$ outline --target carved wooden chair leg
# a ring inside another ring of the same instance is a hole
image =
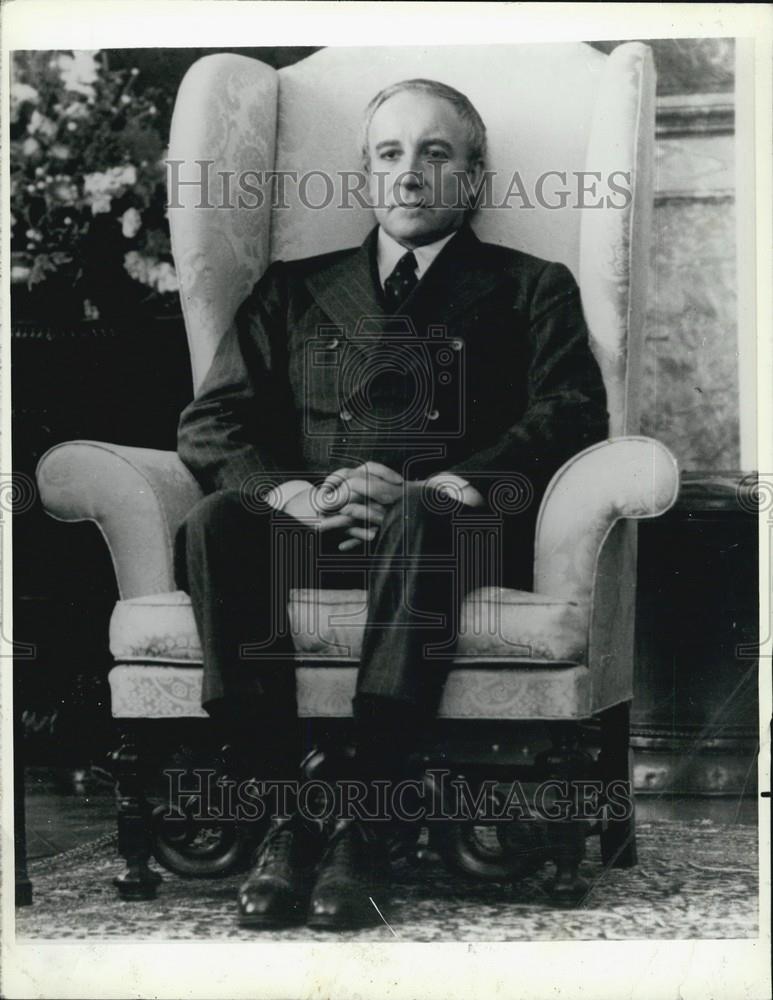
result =
[[[630,746],[630,702],[625,702],[601,713],[601,776],[607,801],[608,817],[600,838],[602,862],[612,867],[629,868],[638,864],[635,829],[635,812],[633,788],[632,757]]]
[[[155,897],[157,888],[162,879],[158,873],[149,868],[148,861],[151,851],[151,813],[144,789],[145,767],[132,734],[124,731],[120,748],[112,755],[115,766],[119,852],[126,862],[126,871],[112,880],[121,898],[127,900],[147,900]]]
[[[561,815],[562,819],[548,819],[546,824],[547,840],[547,854],[556,864],[556,875],[549,885],[552,900],[561,905],[574,905],[586,896],[589,888],[588,881],[578,874],[579,866],[585,856],[585,824],[575,818],[573,805],[572,782],[589,776],[590,756],[581,749],[579,742],[580,730],[576,723],[553,723],[549,728],[552,746],[550,750],[538,756],[536,763],[544,776],[560,782],[556,804],[556,816]]]

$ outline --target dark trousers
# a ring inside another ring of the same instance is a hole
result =
[[[220,491],[204,497],[192,510],[177,533],[175,560],[177,585],[190,594],[204,656],[203,703],[209,712],[243,733],[246,742],[260,737],[277,751],[294,741],[297,721],[292,640],[288,624],[287,606],[290,587],[367,589],[368,617],[363,638],[354,709],[355,722],[376,747],[404,745],[434,715],[454,651],[461,604],[468,590],[492,584],[530,589],[536,502],[527,510],[509,517],[485,508],[471,508],[427,491],[419,484],[406,483],[402,498],[389,508],[374,540],[352,554],[338,552],[339,532],[317,533],[293,518],[246,504],[238,491]]]

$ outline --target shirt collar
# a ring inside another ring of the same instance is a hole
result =
[[[379,226],[377,248],[377,262],[379,278],[382,288],[387,277],[391,274],[400,259],[408,250],[391,237],[383,228]],[[416,271],[419,281],[443,248],[456,234],[459,230],[453,232],[433,243],[418,247],[413,249],[417,264]]]

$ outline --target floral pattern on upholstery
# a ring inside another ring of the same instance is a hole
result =
[[[470,593],[463,606],[458,634],[459,640],[455,662],[496,658],[554,663],[583,662],[587,652],[588,608],[538,594],[501,588],[483,588]],[[180,591],[118,601],[110,621],[110,650],[116,661],[201,662],[201,648],[188,595]],[[290,595],[289,618],[295,647],[300,657],[341,660],[359,658],[367,611],[367,593],[360,590],[293,590]]]
[[[195,161],[204,160],[209,164],[202,186],[178,184],[176,202],[170,198],[169,218],[173,250],[181,289],[181,298],[191,353],[194,387],[199,385],[209,367],[219,341],[238,308],[268,264],[270,199],[268,181],[258,185],[258,174],[263,175],[274,168],[278,81],[276,71],[255,59],[228,53],[203,57],[191,67],[180,86],[171,129],[169,160],[178,161],[179,181],[198,181],[202,171]],[[234,183],[228,199],[223,190],[222,171],[256,172],[249,182],[261,191],[263,202],[258,206],[256,196],[244,193],[241,207],[238,200],[242,190]],[[199,208],[204,193],[213,209]]]
[[[522,666],[493,669],[455,668],[446,683],[438,714],[440,718],[461,719],[560,719],[581,718],[590,714],[590,673],[585,667],[567,666],[561,669]],[[109,673],[112,713],[115,718],[152,718],[207,717],[200,704],[202,673],[200,668],[173,666],[118,664]],[[296,668],[299,716],[305,718],[344,718],[352,716],[351,701],[355,691],[356,666],[323,667],[300,666]]]

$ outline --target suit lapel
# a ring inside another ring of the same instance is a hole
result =
[[[489,293],[507,277],[503,272],[493,270],[486,260],[485,246],[466,224],[444,248],[406,300],[401,311],[415,321],[434,324],[449,324],[455,316]],[[349,337],[358,331],[370,342],[377,343],[385,314],[379,288],[375,258],[378,227],[374,227],[361,246],[350,255],[308,276],[307,285],[318,304],[334,324],[344,327]],[[373,320],[364,328],[360,327],[364,318]]]
[[[334,324],[344,327],[347,336],[352,337],[364,319],[372,317],[379,321],[384,315],[384,308],[377,288],[374,274],[375,264],[375,250],[378,227],[374,227],[362,245],[351,254],[308,276],[306,283],[316,302]]]

